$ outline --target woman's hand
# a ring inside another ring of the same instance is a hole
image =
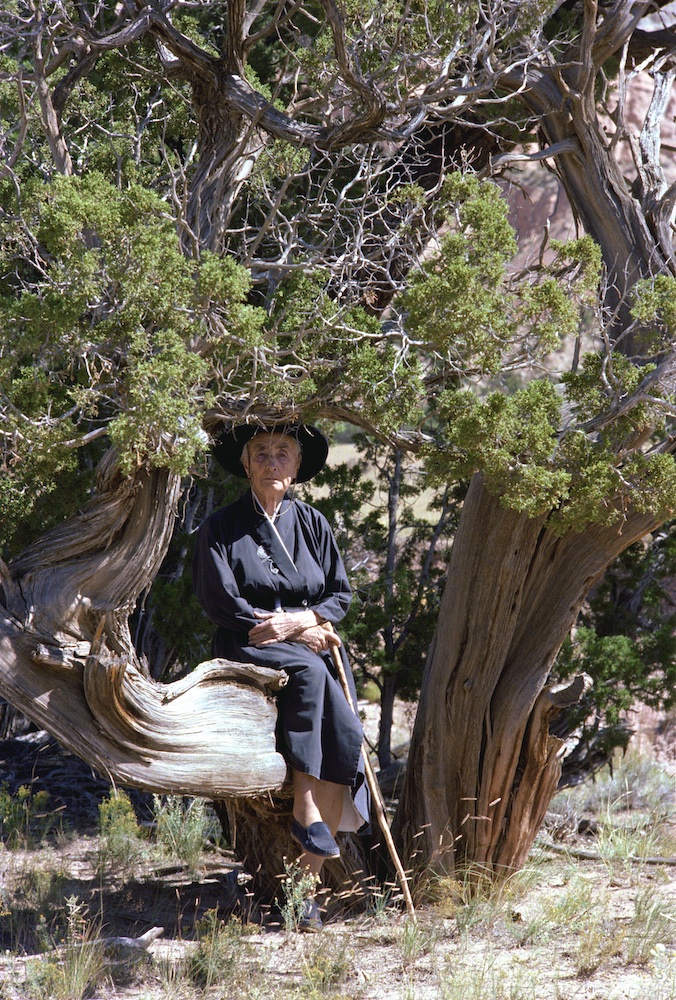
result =
[[[313,611],[289,612],[255,612],[257,618],[261,619],[260,623],[254,626],[248,633],[249,642],[254,646],[263,647],[278,642],[299,640],[305,629],[317,627],[317,617]]]
[[[297,641],[306,645],[315,653],[323,652],[331,646],[340,646],[340,639],[329,624],[318,623],[316,614],[312,611],[305,612],[256,612],[256,617],[261,619],[260,623],[253,627],[248,634],[249,642],[256,647],[264,647],[277,642]]]
[[[328,630],[325,624],[320,624],[304,630],[297,638],[296,641],[301,642],[310,648],[312,652],[319,653],[325,651],[331,646],[340,646],[340,639],[336,633],[332,630]]]

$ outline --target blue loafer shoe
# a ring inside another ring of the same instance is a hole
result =
[[[325,858],[334,858],[340,856],[340,849],[333,837],[328,826],[323,822],[317,822],[310,824],[307,828],[303,827],[292,817],[290,830],[292,838],[297,841],[306,852]]]
[[[323,924],[321,919],[319,906],[313,898],[309,898],[304,901],[303,909],[298,921],[298,927],[299,931],[312,932],[317,932],[322,930]]]

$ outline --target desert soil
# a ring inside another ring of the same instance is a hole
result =
[[[238,930],[227,970],[206,995],[214,997],[334,997],[373,1000],[653,1000],[676,1000],[676,926],[670,934],[668,920],[676,922],[676,865],[639,864],[624,860],[579,860],[564,851],[594,848],[592,816],[585,834],[578,833],[580,816],[551,816],[524,874],[498,899],[468,901],[457,884],[441,883],[419,910],[415,926],[399,911],[372,902],[366,913],[344,913],[329,904],[324,931],[316,935],[289,933],[262,911],[263,921]],[[224,916],[239,891],[234,881],[239,869],[233,857],[213,844],[196,874],[177,864],[141,868],[132,876],[111,872],[98,876],[98,806],[111,787],[43,732],[0,743],[0,778],[13,793],[21,784],[50,791],[49,807],[58,813],[63,832],[33,850],[0,850],[1,915],[0,1000],[25,1000],[32,995],[26,976],[49,938],[48,914],[41,939],[34,927],[17,943],[22,891],[28,908],[31,882],[37,871],[57,872],[61,898],[76,897],[102,925],[101,936],[137,938],[155,927],[163,930],[138,961],[129,949],[110,958],[109,974],[89,996],[97,1000],[172,1000],[205,995],[179,978],[176,965],[197,948],[195,929],[211,910]],[[131,796],[141,820],[151,815],[148,796]],[[649,901],[656,900],[667,924],[654,923]],[[627,935],[654,937],[629,947]],[[399,721],[403,738],[407,723],[405,713]],[[637,920],[637,906],[645,911],[645,921]],[[670,749],[660,755],[669,763]],[[559,850],[549,849],[555,837]]]

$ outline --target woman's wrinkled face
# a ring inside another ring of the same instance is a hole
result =
[[[242,463],[255,493],[261,497],[272,494],[284,494],[296,478],[300,464],[300,447],[296,439],[287,435],[275,433],[261,433],[252,438],[248,443],[242,455]]]

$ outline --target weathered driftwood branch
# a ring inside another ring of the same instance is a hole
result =
[[[276,709],[272,695],[287,680],[282,672],[217,659],[201,664],[184,679],[165,686],[150,679],[137,657],[128,631],[128,615],[142,592],[149,586],[167,550],[179,486],[178,478],[164,470],[139,469],[134,477],[121,476],[112,451],[100,465],[97,496],[75,517],[61,524],[9,565],[0,567],[0,694],[63,745],[116,782],[151,791],[220,797],[256,795],[280,788],[287,774],[284,760],[275,750]]]
[[[75,945],[75,947],[85,948],[93,945],[107,951],[117,951],[119,960],[138,957],[147,952],[150,945],[164,933],[164,927],[153,927],[137,938],[124,936],[102,937],[95,938],[91,941],[85,941]],[[62,952],[66,950],[66,946],[61,946],[58,950]]]
[[[124,660],[104,661],[91,656],[85,665],[49,666],[15,652],[27,640],[5,616],[0,618],[0,693],[32,720],[53,734],[61,744],[113,781],[149,791],[203,796],[213,798],[256,795],[282,787],[286,774],[286,764],[275,748],[276,707],[271,696],[287,678],[277,671],[220,660],[204,662],[185,678],[165,686],[148,678],[134,665]]]
[[[72,949],[96,949],[100,951],[110,965],[121,965],[140,960],[146,956],[150,947],[164,932],[164,927],[153,927],[137,938],[124,936],[104,937],[94,937],[89,940],[57,946],[52,954],[56,954],[63,962],[68,951]]]

